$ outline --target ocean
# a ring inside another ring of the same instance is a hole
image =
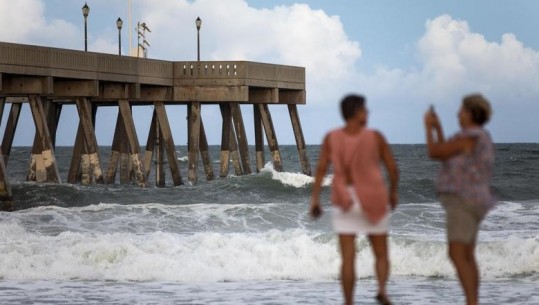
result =
[[[336,236],[332,233],[329,218],[329,186],[331,175],[327,176],[322,196],[326,213],[316,222],[307,215],[313,178],[302,174],[295,146],[281,146],[283,172],[276,172],[269,162],[259,174],[218,178],[207,183],[201,165],[198,184],[172,187],[170,179],[166,188],[156,188],[153,176],[147,189],[132,185],[100,185],[38,184],[25,182],[30,156],[29,147],[14,147],[7,169],[17,207],[15,212],[0,212],[0,304],[244,304],[259,305],[282,304],[342,304],[338,270],[340,264]],[[493,183],[499,202],[486,218],[480,231],[477,253],[482,280],[480,294],[481,304],[539,304],[539,144],[498,144]],[[395,304],[464,304],[464,297],[447,256],[443,214],[432,185],[439,165],[427,158],[424,145],[392,145],[401,173],[399,193],[400,203],[391,220],[390,229],[391,275],[387,290]],[[373,304],[376,291],[371,251],[364,236],[357,241],[357,269],[356,304]],[[66,179],[72,147],[58,147],[56,156],[62,179]],[[182,177],[186,180],[185,147],[177,147]],[[306,148],[314,171],[318,157],[319,145]],[[210,153],[218,175],[219,146],[212,146]],[[111,147],[101,147],[102,166],[105,170]]]

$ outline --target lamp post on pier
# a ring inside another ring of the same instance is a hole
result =
[[[201,17],[197,17],[196,21],[195,22],[197,30],[197,61],[200,61],[200,30],[202,22],[200,18]]]
[[[116,22],[116,23],[118,30],[118,55],[122,56],[121,55],[121,31],[123,24],[123,22],[121,18],[119,16]]]
[[[87,50],[87,18],[89,14],[90,10],[90,7],[89,7],[86,2],[82,8],[82,11],[84,19],[84,46],[86,52]]]

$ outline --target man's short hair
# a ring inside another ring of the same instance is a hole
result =
[[[353,117],[357,112],[365,108],[365,97],[361,95],[351,94],[344,97],[341,102],[341,113],[344,120],[346,121]]]

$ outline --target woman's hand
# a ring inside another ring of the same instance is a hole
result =
[[[315,219],[319,218],[322,214],[323,212],[318,201],[312,201],[311,204],[309,213],[312,218]]]
[[[424,122],[426,127],[429,128],[436,127],[440,126],[439,118],[438,117],[434,111],[430,110],[429,110],[425,113],[424,118]]]

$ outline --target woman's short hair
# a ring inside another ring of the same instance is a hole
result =
[[[358,111],[364,109],[365,105],[365,97],[360,95],[352,94],[345,96],[341,101],[341,113],[344,120],[346,121],[353,117],[357,112]]]
[[[488,122],[491,116],[492,112],[491,106],[488,100],[480,94],[470,94],[463,98],[463,104],[464,109],[468,111],[471,115],[473,122],[481,126]]]

